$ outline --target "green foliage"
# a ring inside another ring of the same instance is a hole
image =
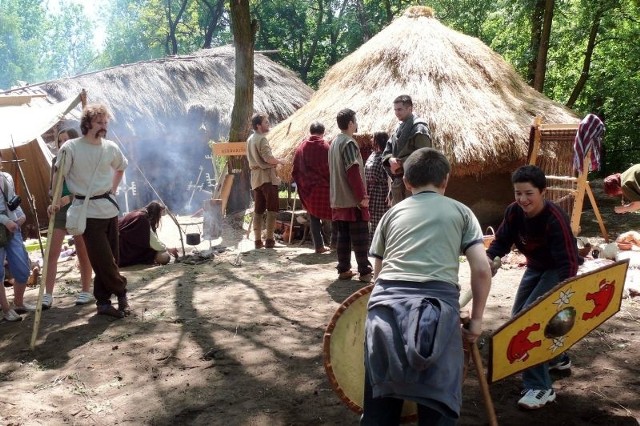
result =
[[[7,88],[20,80],[31,82],[38,80],[43,73],[38,61],[44,52],[44,47],[41,41],[45,30],[41,27],[45,19],[45,12],[39,0],[1,0],[0,5],[0,87]]]
[[[161,57],[169,53],[188,54],[206,45],[216,46],[231,43],[229,1],[220,0],[111,0],[105,8],[107,34],[103,51],[96,56],[92,43],[94,26],[88,21],[81,6],[70,0],[60,0],[56,12],[45,9],[46,2],[38,0],[0,0],[0,87],[8,87],[19,80],[33,82],[75,74],[89,70]],[[563,104],[568,101],[582,74],[590,31],[597,28],[596,44],[587,71],[588,77],[573,107],[581,117],[592,111],[604,118],[606,126],[604,173],[621,170],[631,164],[640,162],[640,151],[635,140],[640,132],[640,10],[639,0],[555,0],[544,92],[550,98]],[[251,0],[251,11],[259,26],[256,36],[256,50],[274,50],[270,57],[297,72],[307,84],[315,88],[328,69],[376,34],[411,5],[424,4],[426,0]],[[471,36],[477,37],[503,56],[525,79],[536,53],[531,51],[532,16],[537,0],[430,0],[428,4],[442,23]]]
[[[144,10],[147,1],[133,2],[126,0],[114,0],[107,12],[107,36],[105,42],[105,48],[100,58],[101,67],[105,67],[161,57],[164,51],[161,41],[156,37],[157,25],[150,25]]]
[[[91,65],[94,55],[92,43],[93,36],[82,6],[66,0],[61,0],[55,12],[46,10],[43,2],[36,0],[1,0],[0,5],[0,88],[8,88],[21,82],[34,83],[49,79],[73,75],[86,71]]]

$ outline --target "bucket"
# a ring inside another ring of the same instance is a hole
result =
[[[495,233],[494,229],[490,226],[488,226],[485,231],[485,235],[483,237],[483,242],[485,249],[488,249],[491,243],[494,241],[495,237]]]

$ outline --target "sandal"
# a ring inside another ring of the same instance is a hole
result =
[[[349,280],[356,275],[353,271],[349,270],[344,272],[339,273],[338,279],[341,280]]]
[[[91,293],[87,292],[80,292],[77,297],[75,303],[75,305],[84,305],[90,303],[93,299],[93,297]]]
[[[128,316],[131,314],[131,310],[129,305],[127,296],[126,295],[124,296],[119,296],[118,299],[118,310],[124,314],[124,316]]]
[[[111,316],[117,318],[124,318],[125,314],[121,311],[117,309],[110,304],[106,305],[101,305],[97,307],[97,314],[100,315],[104,315]]]

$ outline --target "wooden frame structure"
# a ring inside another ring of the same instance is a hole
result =
[[[569,216],[572,230],[576,237],[580,232],[580,222],[586,192],[593,209],[602,234],[606,242],[609,242],[609,237],[587,177],[591,160],[591,151],[586,153],[582,169],[576,175],[573,169],[574,142],[580,123],[558,124],[544,124],[541,117],[536,117],[533,124],[529,143],[528,164],[540,166],[547,176],[547,197],[562,206]]]

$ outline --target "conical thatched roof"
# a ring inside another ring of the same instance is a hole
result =
[[[444,152],[452,163],[454,176],[464,176],[501,170],[505,165],[526,159],[529,132],[534,116],[543,114],[545,122],[576,122],[577,118],[572,112],[529,87],[510,65],[500,56],[478,39],[464,35],[445,26],[432,16],[432,9],[425,7],[411,7],[401,16],[356,51],[331,68],[321,82],[319,88],[306,105],[273,129],[270,135],[276,155],[291,159],[296,147],[307,132],[309,124],[316,119],[324,122],[328,136],[337,134],[336,115],[340,109],[349,108],[357,112],[359,134],[371,134],[380,130],[391,132],[397,123],[393,110],[392,100],[402,94],[410,94],[414,103],[414,113],[428,121],[436,147]],[[290,179],[290,170],[285,168],[282,173],[284,178]]]
[[[201,51],[193,55],[171,57],[120,66],[84,75],[53,81],[37,85],[57,100],[75,96],[82,88],[87,90],[89,102],[105,102],[115,116],[111,127],[128,137],[144,138],[166,135],[168,131],[172,131],[182,118],[201,120],[210,133],[210,137],[217,140],[228,136],[231,111],[234,99],[235,71],[235,53],[233,47],[226,46]],[[275,122],[284,119],[308,101],[313,91],[307,86],[291,71],[277,64],[261,54],[255,54],[255,72],[254,107],[256,111],[266,112]]]

